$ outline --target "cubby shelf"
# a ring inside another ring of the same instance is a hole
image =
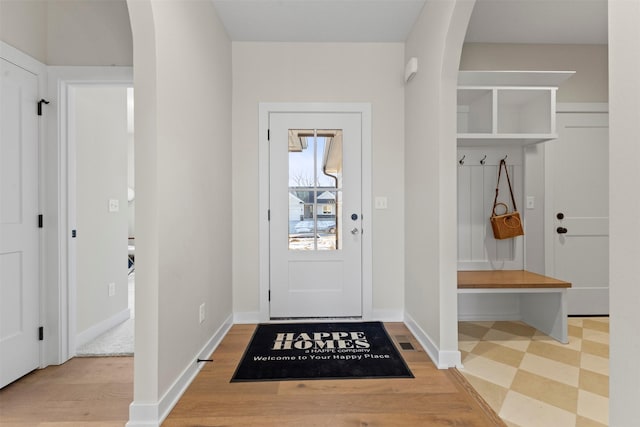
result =
[[[493,145],[527,145],[557,138],[555,118],[556,110],[556,92],[560,83],[573,75],[574,71],[460,71],[459,76],[457,97],[458,109],[458,146],[465,147]]]

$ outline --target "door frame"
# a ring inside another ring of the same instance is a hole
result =
[[[73,87],[85,85],[112,85],[116,86],[133,85],[133,68],[129,66],[99,67],[48,67],[48,85],[49,99],[55,107],[56,114],[50,114],[48,128],[50,144],[54,146],[55,154],[48,154],[48,161],[55,176],[55,188],[48,187],[49,192],[58,196],[55,208],[51,205],[51,214],[57,215],[57,223],[50,226],[56,228],[55,248],[49,248],[48,253],[55,262],[51,267],[55,270],[57,281],[50,291],[57,298],[49,303],[51,327],[54,331],[51,337],[51,351],[49,364],[61,364],[75,356],[76,348],[76,256],[75,240],[71,238],[71,230],[75,229],[75,183],[75,143],[69,133],[70,121],[74,119],[73,105],[69,101],[69,93]]]
[[[361,167],[362,181],[362,279],[362,320],[371,320],[373,304],[372,267],[372,169],[372,157],[371,104],[367,103],[259,103],[259,208],[258,212],[259,222],[259,314],[261,323],[271,321],[269,313],[270,252],[269,247],[269,222],[268,218],[269,200],[269,170],[270,166],[268,133],[270,113],[359,113],[361,117],[362,135]]]

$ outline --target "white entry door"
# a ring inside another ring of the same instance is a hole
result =
[[[361,115],[356,113],[269,113],[270,173],[270,239],[270,318],[362,317],[362,233],[361,166],[362,132]]]
[[[39,277],[38,199],[38,126],[36,112],[38,89],[37,76],[5,60],[0,58],[1,101],[0,122],[1,133],[0,138],[0,388],[39,367],[39,341],[38,337],[39,307],[38,283]]]
[[[547,244],[546,271],[548,275],[571,282],[573,287],[568,290],[568,314],[583,315],[604,315],[609,313],[609,281],[608,172],[608,115],[603,113],[558,113],[557,118],[558,139],[546,143],[545,154],[547,189],[550,193],[547,223],[550,228],[546,235],[551,244]]]

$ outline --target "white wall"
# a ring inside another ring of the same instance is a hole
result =
[[[405,96],[405,239],[405,311],[412,330],[419,337],[439,366],[443,367],[461,363],[457,345],[457,259],[456,230],[457,226],[456,203],[456,91],[459,62],[463,40],[474,3],[470,1],[443,2],[439,1],[427,1],[407,40],[405,47],[405,61],[412,57],[418,57],[419,71],[406,87]]]
[[[157,422],[165,415],[197,368],[196,359],[214,336],[230,322],[232,309],[231,249],[231,44],[210,1],[175,2],[135,0],[128,3],[135,44],[135,86],[136,188],[136,346],[134,392],[130,425],[143,425],[147,422]],[[199,324],[199,305],[205,303],[206,319]]]
[[[404,97],[403,74],[403,45],[399,43],[358,44],[306,43],[265,43],[233,42],[233,243],[234,311],[248,318],[256,318],[259,308],[259,283],[258,210],[259,194],[258,167],[258,103],[263,102],[364,102],[372,104],[373,194],[388,197],[388,210],[373,210],[373,302],[374,316],[400,315],[403,307],[403,218],[404,214],[403,181],[403,101]]]
[[[127,309],[128,301],[127,278],[127,224],[128,220],[127,197],[127,148],[126,87],[77,86],[71,93],[75,112],[75,129],[71,130],[76,149],[76,207],[78,236],[76,240],[77,250],[77,296],[76,329],[79,334]],[[120,208],[118,212],[108,212],[108,199],[118,200]],[[115,283],[115,296],[108,297],[108,283]]]
[[[637,160],[640,156],[640,146],[637,142],[640,111],[640,45],[640,1],[609,0],[609,65],[610,81],[609,85],[610,127],[610,278],[610,413],[609,426],[636,426],[638,417],[637,405],[640,400],[640,363],[640,335],[637,330],[640,323],[640,282],[638,272],[638,261],[640,257],[640,221],[640,193],[637,186],[640,181],[640,170],[637,166]]]
[[[608,47],[604,45],[550,45],[524,44],[466,43],[463,48],[460,66],[460,70],[527,70],[576,71],[575,75],[562,84],[557,93],[557,102],[607,102],[608,96]]]
[[[126,0],[65,0],[65,1],[48,1],[47,50],[47,64],[52,65],[132,65],[133,55],[132,51],[131,28],[126,4]]]
[[[30,0],[1,0],[0,5],[0,39],[48,65],[132,65],[132,50],[131,29],[129,21],[126,0],[66,0],[62,1]]]
[[[34,0],[30,1],[18,0],[2,0],[0,3],[0,40],[5,42],[43,63],[47,62],[47,43],[46,39],[47,25],[47,0]]]

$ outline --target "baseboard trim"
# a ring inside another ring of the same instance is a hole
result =
[[[200,371],[204,367],[204,363],[198,363],[197,359],[206,359],[213,353],[233,325],[233,315],[230,315],[219,328],[193,359],[158,402],[154,404],[133,402],[130,406],[129,411],[129,420],[125,427],[159,427],[179,400]]]
[[[403,322],[404,318],[404,313],[400,310],[372,310],[370,320],[374,321],[391,322]],[[234,312],[233,316],[234,324],[254,324],[261,323],[260,312]]]
[[[404,323],[425,350],[438,369],[446,369],[454,367],[462,367],[461,358],[461,353],[458,351],[444,351],[440,350],[433,340],[417,323],[410,314],[404,312]]]
[[[260,317],[260,312],[233,312],[233,318],[234,324],[256,324],[261,322]]]
[[[127,320],[131,317],[130,310],[131,309],[127,308],[110,317],[90,327],[84,331],[76,335],[76,349],[89,342],[116,326]]]
[[[521,313],[483,314],[480,313],[462,314],[459,313],[458,318],[459,321],[521,321],[522,317]]]
[[[377,310],[373,309],[371,313],[371,321],[394,322],[404,322],[404,313],[400,310]]]

